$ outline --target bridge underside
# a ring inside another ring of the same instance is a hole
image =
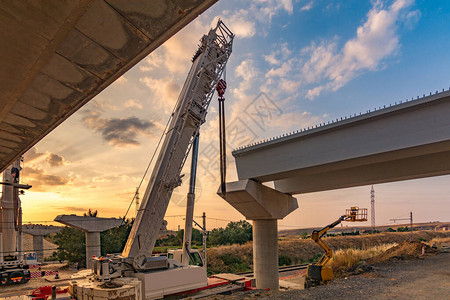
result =
[[[31,1],[16,1],[0,0],[0,39],[2,43],[0,50],[0,173],[15,159],[31,147],[106,87],[217,1],[218,0],[136,0],[132,1],[112,0]]]
[[[425,146],[387,153],[351,160],[305,169],[290,176],[285,179],[275,180],[275,189],[283,193],[298,194],[344,188],[373,184],[383,183],[437,176],[450,174],[450,142],[444,142]],[[443,152],[436,152],[441,148]]]
[[[234,151],[239,179],[251,179],[261,182],[274,181],[275,189],[283,193],[297,194],[412,179],[450,174],[450,100],[450,91],[437,94],[329,124],[274,140]]]

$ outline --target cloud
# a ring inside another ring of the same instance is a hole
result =
[[[124,107],[127,108],[132,108],[143,109],[143,105],[138,101],[140,100],[130,99],[124,103]]]
[[[102,183],[106,182],[110,182],[113,180],[110,178],[98,176],[93,178],[92,177],[92,182]]]
[[[405,26],[409,29],[413,29],[418,22],[421,17],[421,13],[419,10],[415,10],[415,11],[410,12],[406,15]]]
[[[271,18],[281,11],[285,11],[289,14],[293,14],[293,4],[291,0],[253,0],[250,10],[260,22],[267,24],[271,24]]]
[[[86,208],[71,206],[53,206],[56,210],[64,212],[74,212],[87,213]]]
[[[144,77],[139,79],[140,82],[144,84],[152,91],[153,95],[152,102],[154,106],[158,106],[162,109],[167,113],[172,111],[173,107],[177,100],[181,89],[179,85],[175,81],[174,77],[166,77],[157,79],[149,77]]]
[[[118,78],[115,82],[117,84],[125,84],[129,81],[128,80],[123,74],[122,76]]]
[[[29,162],[30,162],[39,158],[45,155],[45,153],[38,152],[37,148],[35,147],[31,147],[24,155],[24,161]]]
[[[59,155],[53,153],[49,153],[49,154],[46,159],[49,164],[53,167],[63,165],[64,163],[65,162],[63,157]]]
[[[101,133],[103,139],[107,141],[112,145],[121,147],[128,146],[135,146],[140,144],[137,140],[138,134],[147,135],[151,134],[150,130],[155,126],[153,122],[142,120],[136,117],[120,118],[111,118],[109,119],[101,117],[100,112],[93,110],[86,110],[83,120],[84,124],[88,127],[95,130],[97,132]]]
[[[56,175],[49,174],[46,170],[39,167],[24,166],[23,170],[23,174],[26,178],[27,183],[33,186],[33,191],[46,191],[46,186],[62,186],[70,183],[70,178]]]
[[[256,28],[255,22],[250,15],[248,11],[244,9],[237,10],[232,15],[224,17],[224,23],[229,24],[230,28],[237,37],[244,38],[248,38],[254,36],[256,32]]]
[[[248,60],[244,60],[236,67],[235,72],[236,77],[241,77],[240,83],[238,89],[242,91],[244,91],[250,88],[251,84],[251,83],[257,76],[259,72],[258,71],[254,64],[254,61],[250,59],[246,59]]]
[[[315,97],[319,96],[322,91],[325,87],[321,86],[317,86],[319,87],[316,87],[307,91],[307,93],[306,98],[310,99],[314,99]]]
[[[139,67],[140,71],[144,72],[148,72],[152,71],[156,68],[157,68],[162,64],[164,63],[164,57],[163,53],[160,52],[162,51],[154,51],[148,55],[139,65]]]
[[[37,148],[36,147],[32,147],[31,149],[27,151],[24,155],[24,160],[27,164],[31,163],[32,166],[38,165],[42,162],[46,161],[51,167],[55,167],[70,163],[62,156],[48,151],[44,153],[42,152],[38,152]]]
[[[313,7],[314,2],[312,1],[311,1],[307,4],[306,4],[300,8],[300,11],[308,11],[312,9]]]
[[[305,98],[314,99],[324,92],[329,91],[335,91],[365,72],[378,70],[384,67],[384,60],[397,54],[400,48],[398,29],[398,24],[415,18],[418,13],[412,15],[405,10],[413,3],[409,0],[397,0],[387,7],[380,1],[374,2],[373,6],[367,14],[367,20],[356,29],[356,36],[344,43],[342,47],[339,47],[339,36],[329,40],[315,41],[297,53],[292,54],[287,57],[280,50],[276,50],[263,58],[274,67],[266,74],[269,84],[276,84],[276,89],[292,92],[296,87],[305,89]],[[289,84],[284,83],[289,80]]]

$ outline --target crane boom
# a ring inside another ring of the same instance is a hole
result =
[[[171,195],[174,189],[181,184],[181,172],[192,144],[199,131],[200,125],[204,123],[207,111],[216,86],[223,72],[232,50],[233,34],[219,19],[216,27],[210,30],[208,34],[203,36],[198,50],[193,58],[192,65],[178,99],[157,160],[144,195],[141,200],[141,204],[131,231],[122,254],[126,258],[145,258],[151,255],[153,249],[170,200]]]

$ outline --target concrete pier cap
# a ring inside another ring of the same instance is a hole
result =
[[[65,225],[76,228],[85,232],[86,238],[86,268],[92,268],[92,262],[91,257],[95,256],[99,257],[101,254],[100,233],[107,230],[122,225],[122,219],[112,218],[104,218],[85,216],[78,216],[73,214],[71,215],[59,215],[53,220]]]
[[[223,198],[231,205],[248,219],[253,221],[253,267],[256,280],[256,287],[262,289],[278,290],[279,286],[278,263],[278,239],[277,220],[282,219],[298,207],[297,199],[288,194],[282,193],[253,180],[247,179],[234,182],[230,182],[226,184],[226,194]],[[217,194],[221,195],[220,188]]]

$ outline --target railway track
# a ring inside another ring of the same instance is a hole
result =
[[[279,267],[279,274],[283,274],[284,273],[307,269],[308,264],[298,264],[300,265],[296,265]],[[237,275],[244,275],[250,277],[254,275],[252,270],[249,272],[245,272],[237,273]]]

